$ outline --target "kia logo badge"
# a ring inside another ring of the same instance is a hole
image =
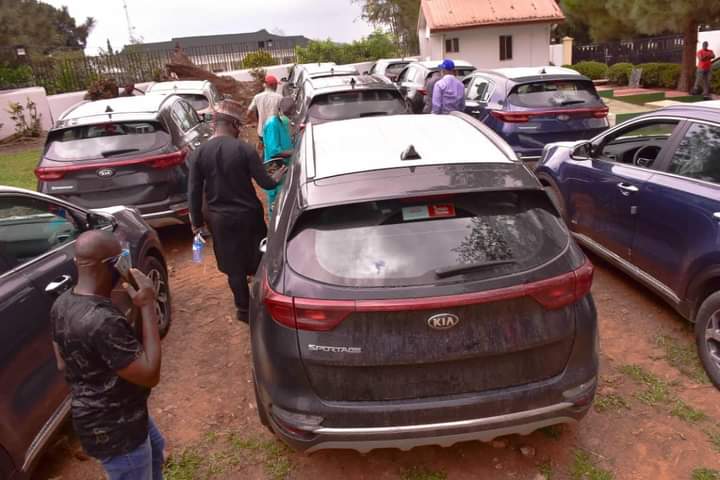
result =
[[[433,315],[427,319],[427,323],[430,328],[437,330],[446,330],[454,327],[458,325],[461,319],[456,315],[448,313],[440,313],[442,314]]]
[[[561,114],[557,116],[557,119],[561,121],[568,121],[570,118],[570,116],[566,114]]]
[[[102,168],[97,171],[97,175],[104,178],[113,176],[115,172],[113,169],[109,168]]]

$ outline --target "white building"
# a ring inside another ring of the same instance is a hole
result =
[[[479,68],[491,68],[548,65],[551,25],[564,21],[564,16],[555,0],[421,0],[418,28],[420,54],[423,59],[432,60],[446,58],[466,60]]]

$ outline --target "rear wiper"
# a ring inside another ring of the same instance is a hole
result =
[[[575,104],[585,103],[585,101],[583,100],[567,100],[562,102],[559,104],[563,106]]]
[[[516,264],[517,262],[513,260],[497,260],[499,261],[494,261],[479,263],[473,263],[441,268],[434,270],[435,275],[439,278],[444,278],[458,274],[465,273],[472,271],[503,265]]]
[[[365,112],[367,113],[362,113],[358,116],[362,118],[364,117],[388,115],[388,113],[386,112]]]
[[[101,152],[102,156],[106,158],[112,156],[119,155],[136,152],[140,150],[138,149],[120,149],[116,150],[110,150]]]

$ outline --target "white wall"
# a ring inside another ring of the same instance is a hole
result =
[[[714,51],[717,56],[720,56],[720,30],[715,30],[713,31],[709,31],[699,32],[698,37],[698,41],[697,45],[696,50],[700,49],[704,41],[709,41],[709,48]]]
[[[558,66],[562,66],[564,57],[564,44],[554,44],[549,46],[549,60],[553,65]]]
[[[8,137],[15,133],[15,123],[10,117],[10,113],[7,111],[10,103],[15,102],[19,103],[25,107],[27,103],[28,99],[34,102],[37,106],[38,115],[41,115],[41,124],[43,129],[46,130],[52,125],[52,119],[45,89],[41,87],[33,87],[29,88],[4,91],[0,92],[0,123],[2,126],[0,129],[0,139]],[[30,116],[26,113],[26,120],[30,123]]]

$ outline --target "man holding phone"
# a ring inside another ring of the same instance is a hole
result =
[[[122,270],[126,276],[125,280],[134,283],[137,288],[124,284],[134,304],[141,312],[141,324],[139,330],[111,303],[110,296],[114,286],[123,275],[116,266],[122,259],[121,244],[109,231],[92,230],[78,236],[75,248],[78,282],[75,287],[59,296],[51,309],[51,329],[58,368],[63,371],[71,390],[71,410],[74,428],[85,451],[100,461],[110,480],[162,480],[164,440],[148,413],[147,402],[151,389],[157,385],[160,377],[161,351],[158,320],[155,308],[156,297],[152,281],[137,269]]]

